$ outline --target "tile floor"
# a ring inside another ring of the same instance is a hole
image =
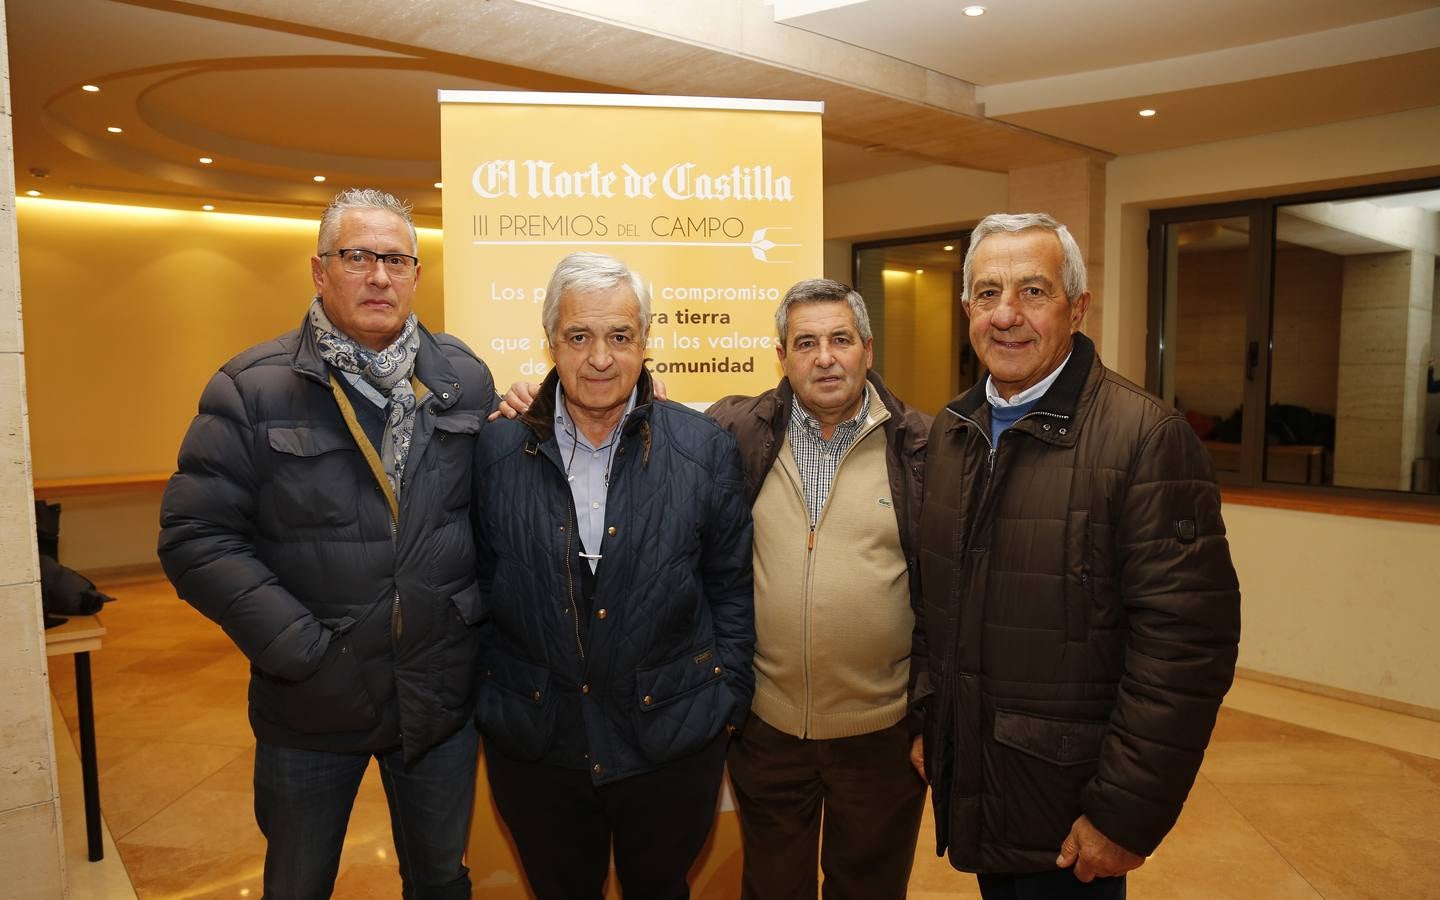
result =
[[[1440,898],[1440,724],[1243,680],[1228,699],[1198,781],[1176,829],[1154,857],[1131,877],[1131,895],[1156,900],[1254,898]],[[254,744],[245,716],[247,665],[219,629],[178,600],[162,580],[103,586],[119,600],[102,615],[110,633],[93,659],[103,809],[108,826],[139,898],[259,898],[263,843],[252,818],[250,776]],[[383,794],[372,766],[355,807],[335,893],[338,898],[394,898],[400,894]],[[911,884],[912,900],[978,897],[973,878],[956,872],[932,854],[934,828],[926,816]],[[73,670],[58,664],[50,676],[73,740],[76,726]],[[72,876],[72,896],[81,899],[85,881]]]

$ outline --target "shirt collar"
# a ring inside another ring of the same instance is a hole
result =
[[[554,431],[557,436],[562,436],[575,442],[591,446],[582,432],[574,426],[573,421],[568,415],[568,410],[565,403],[563,388],[557,378],[555,408],[553,419]],[[610,443],[618,433],[623,424],[635,407],[638,395],[638,384],[631,390],[625,409],[617,423],[600,446],[595,446],[590,449],[600,449]]]
[[[1035,401],[1042,397],[1059,377],[1069,359],[1071,354],[1067,355],[1048,376],[1036,384],[1018,393],[1008,400],[1001,397],[995,387],[993,377],[987,376],[985,387],[986,398],[990,405],[998,408],[1021,406]]]

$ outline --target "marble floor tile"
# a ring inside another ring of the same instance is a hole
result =
[[[1440,724],[1240,679],[1223,707],[1201,774],[1176,827],[1155,855],[1130,877],[1131,895],[1149,900],[1277,900],[1440,897]],[[259,898],[264,845],[252,814],[253,739],[246,716],[247,662],[217,627],[184,604],[163,581],[125,584],[103,616],[110,632],[101,651],[93,654],[102,797],[119,851],[140,898]],[[335,890],[338,900],[400,895],[387,805],[376,766],[371,766],[357,796]],[[980,897],[974,879],[933,854],[934,828],[927,805],[910,885],[909,900],[969,900]],[[738,857],[695,888],[695,900],[728,900],[737,895]],[[73,669],[57,664],[50,676],[67,728],[75,729]],[[525,897],[522,885],[490,883],[477,874],[475,897]]]
[[[1440,897],[1440,850],[1433,835],[1440,820],[1440,790],[1414,784],[1304,785],[1232,784],[1217,786],[1226,798],[1324,898],[1417,898]]]
[[[183,848],[160,847],[121,841],[118,845],[141,900],[231,900],[258,899],[262,896],[263,854],[214,852]]]

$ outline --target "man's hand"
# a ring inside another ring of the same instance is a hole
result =
[[[911,764],[915,769],[921,780],[928,784],[928,779],[925,772],[925,764],[923,742],[923,736],[917,735],[913,740],[910,752],[910,760]]]
[[[1099,831],[1083,814],[1074,822],[1070,831],[1062,843],[1060,853],[1056,861],[1057,866],[1062,868],[1073,867],[1074,876],[1080,881],[1087,883],[1097,877],[1113,877],[1122,875],[1143,865],[1145,858],[1131,852],[1112,841]]]
[[[514,419],[528,411],[533,402],[539,385],[529,382],[518,381],[512,384],[502,399],[500,405],[488,416],[487,421],[493,421],[503,415],[506,419]]]

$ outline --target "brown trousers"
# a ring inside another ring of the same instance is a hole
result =
[[[744,846],[742,900],[815,900],[818,886],[817,865],[824,870],[824,900],[904,900],[925,799],[925,786],[909,762],[910,737],[904,722],[877,732],[832,740],[804,740],[776,730],[752,713],[739,739],[732,741],[727,760],[732,787],[736,796]]]

